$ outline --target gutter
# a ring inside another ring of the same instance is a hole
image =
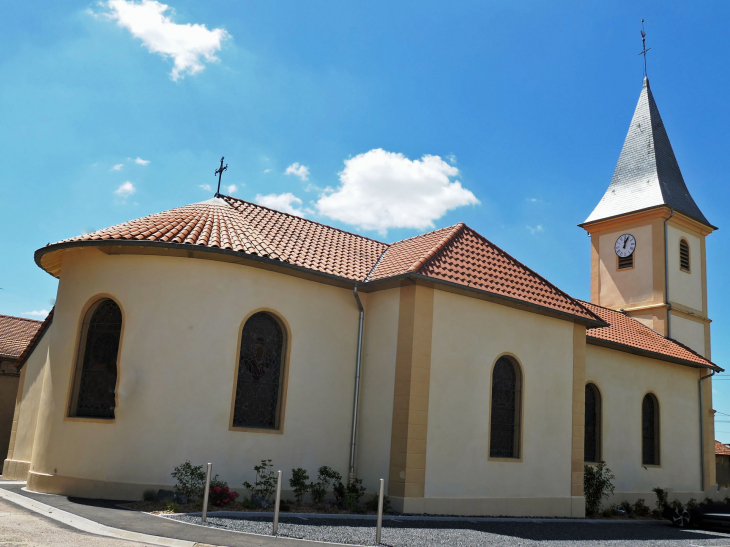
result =
[[[668,273],[669,269],[668,260],[668,239],[667,234],[668,230],[667,225],[668,221],[674,216],[674,209],[670,206],[670,216],[664,220],[664,239],[665,261],[665,302],[668,307],[667,310],[667,320],[666,337],[671,339],[671,317],[672,305],[669,300],[669,277]]]
[[[704,376],[699,379],[699,398],[700,420],[700,473],[701,479],[700,490],[704,492],[705,488],[704,487],[705,476],[704,469],[704,459],[705,455],[704,446],[704,423],[703,400],[703,392],[702,381],[713,376],[715,373],[714,370],[711,374]]]
[[[359,309],[358,340],[357,343],[356,369],[353,410],[353,415],[349,461],[349,479],[355,479],[355,456],[359,402],[361,370],[361,360],[363,333],[364,309],[358,294],[358,288],[356,284],[353,289],[353,294]]]

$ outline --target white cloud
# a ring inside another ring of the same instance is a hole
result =
[[[526,227],[529,232],[533,235],[535,235],[544,231],[544,229],[542,225],[538,225],[534,227],[527,225]]]
[[[288,192],[281,194],[256,195],[255,202],[261,205],[300,217],[304,217],[306,211],[301,208],[302,200]]]
[[[35,316],[44,317],[44,318],[48,315],[49,311],[44,309],[40,309],[42,310],[37,310],[25,312],[22,313],[22,315],[27,316]]]
[[[126,181],[120,185],[114,193],[123,198],[126,198],[132,195],[136,192],[136,189],[132,182]]]
[[[458,174],[458,169],[450,165],[437,156],[425,155],[419,160],[410,160],[402,154],[389,152],[381,149],[373,150],[345,160],[345,169],[339,173],[340,185],[334,192],[323,194],[315,204],[319,213],[334,219],[366,229],[384,233],[390,228],[402,228],[425,229],[434,227],[434,222],[450,210],[460,206],[480,203],[472,192],[462,187],[461,182],[450,180]]]
[[[537,198],[527,198],[527,201],[531,203],[535,203],[539,201]]]
[[[202,184],[198,186],[200,187],[200,188],[208,192],[212,192],[212,187],[208,184]]]
[[[145,160],[139,157],[137,157],[134,161],[136,164],[141,165],[148,165],[150,162],[150,160]]]
[[[219,60],[214,54],[221,49],[222,42],[230,36],[223,28],[209,30],[204,24],[176,24],[165,13],[170,6],[153,0],[142,0],[138,3],[132,0],[109,0],[105,3],[111,11],[104,14],[107,18],[115,20],[119,26],[127,29],[134,37],[142,40],[144,46],[152,53],[158,54],[165,58],[172,58],[174,63],[170,78],[176,81],[186,74],[192,75],[205,69],[204,62],[214,62]],[[170,14],[175,12],[171,9]]]
[[[123,168],[123,164],[116,164],[110,169],[114,171],[119,171]]]
[[[233,184],[229,185],[224,187],[229,195],[230,195],[238,191],[238,189],[237,185]]]
[[[262,172],[265,174],[266,174],[272,171],[272,169],[268,168],[270,169],[266,169]]]
[[[455,154],[452,153],[448,155],[447,154],[446,158],[449,163],[453,165],[456,165],[457,163],[457,158]]]
[[[300,165],[297,161],[285,169],[284,175],[294,175],[298,177],[303,181],[308,180],[309,172],[308,166]]]

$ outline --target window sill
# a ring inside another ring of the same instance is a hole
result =
[[[229,426],[229,431],[238,432],[256,433],[273,434],[283,434],[283,428],[279,429],[252,428],[243,427],[239,427]]]
[[[116,422],[116,418],[93,418],[85,417],[65,416],[64,421],[78,422],[93,423],[99,423],[108,424]]]
[[[499,462],[521,463],[522,462],[522,458],[507,458],[491,457],[492,456],[488,457],[488,461]]]

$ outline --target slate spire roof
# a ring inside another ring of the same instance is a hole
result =
[[[687,189],[650,87],[648,78],[645,77],[642,90],[617,164],[610,184],[604,196],[584,224],[654,207],[665,205],[707,226],[714,228],[700,210]]]

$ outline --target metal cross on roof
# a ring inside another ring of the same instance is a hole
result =
[[[641,32],[643,49],[639,54],[644,56],[644,76],[647,77],[647,76],[646,53],[652,48],[647,49],[646,46],[645,42],[646,34],[644,30],[644,19],[642,19],[642,28]]]
[[[222,175],[223,172],[227,170],[228,166],[227,164],[223,166],[224,157],[222,157],[220,161],[221,161],[220,166],[214,173],[214,175],[218,175],[219,178],[217,191],[215,195],[215,197],[221,196],[220,195],[220,187]]]

